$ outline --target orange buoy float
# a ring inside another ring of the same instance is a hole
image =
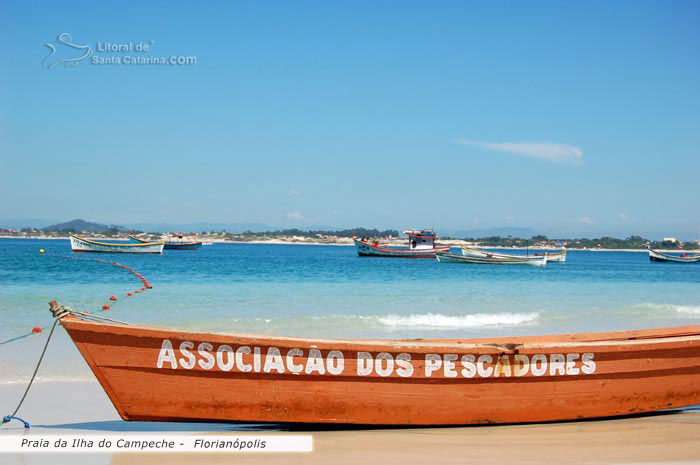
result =
[[[32,333],[41,333],[42,331],[42,329],[40,327],[36,326],[33,328],[32,329]]]
[[[102,306],[102,310],[109,310],[110,308],[111,307],[107,304],[105,304]]]
[[[132,294],[133,293],[129,292],[125,295],[130,296],[132,296]]]
[[[133,291],[137,294],[141,292],[138,290]]]
[[[115,301],[117,300],[116,296],[113,295],[109,297],[110,302],[111,301]]]

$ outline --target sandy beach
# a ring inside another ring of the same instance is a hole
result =
[[[234,462],[252,464],[351,464],[360,463],[413,464],[437,463],[446,464],[489,464],[512,463],[529,464],[700,463],[700,409],[692,409],[682,412],[606,420],[526,425],[389,429],[310,426],[209,424],[126,422],[121,420],[97,382],[48,382],[35,384],[19,414],[33,425],[26,433],[20,422],[15,421],[0,428],[1,435],[28,435],[34,437],[67,434],[82,434],[96,436],[127,434],[213,434],[222,435],[263,434],[288,435],[309,434],[313,436],[314,450],[309,453],[199,453],[183,454],[161,453],[69,454],[58,455],[42,453],[0,454],[0,464],[90,463],[101,464],[181,464],[200,463],[221,464]],[[4,406],[13,405],[23,392],[24,384],[0,384],[0,403]]]
[[[248,244],[271,245],[308,245],[319,246],[323,245],[330,246],[355,246],[352,238],[344,238],[340,237],[331,239],[320,240],[313,238],[298,236],[282,236],[248,240],[224,239],[213,237],[205,237],[198,239],[220,244]],[[488,249],[515,250],[530,250],[534,251],[545,250],[550,251],[559,249],[533,246],[525,247],[516,247],[482,246],[478,243],[457,239],[438,239],[438,244],[447,245],[457,248],[464,246],[473,247],[480,247]],[[594,252],[631,252],[648,253],[647,249],[632,249],[584,248],[567,247],[567,250],[574,250]],[[0,239],[24,239],[47,240],[68,240],[70,236],[40,236],[24,237],[0,235]],[[382,242],[390,246],[406,246],[406,238],[395,238],[390,241]],[[99,241],[124,241],[128,238],[116,238],[112,239],[101,237],[92,237],[88,234],[84,237]],[[669,253],[679,253],[679,249],[654,249],[660,252]]]

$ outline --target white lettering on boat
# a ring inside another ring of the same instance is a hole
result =
[[[583,366],[581,367],[581,371],[586,374],[593,374],[596,369],[596,363],[593,361],[594,355],[593,353],[584,353],[581,358],[582,358]]]
[[[168,339],[163,339],[161,348],[157,362],[157,368],[162,368],[166,362],[170,362],[172,370],[177,368],[177,362],[173,348],[171,343]]]
[[[426,378],[503,378],[531,376],[535,377],[548,376],[553,377],[591,375],[596,372],[597,366],[594,353],[508,354],[447,354],[427,353],[422,360],[412,360],[412,355],[408,353],[393,354],[389,352],[374,353],[361,351],[354,354],[350,359],[355,361],[354,373],[346,373],[346,355],[340,350],[322,350],[314,347],[307,350],[299,348],[281,349],[277,347],[239,346],[235,348],[226,344],[214,345],[207,342],[176,341],[176,350],[171,340],[163,339],[156,363],[158,369],[213,370],[227,372],[306,375],[355,375],[359,377],[395,377],[410,378],[417,374]]]

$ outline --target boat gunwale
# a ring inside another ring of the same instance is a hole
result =
[[[101,322],[85,319],[73,315],[62,318],[62,322],[67,321],[69,325],[75,323],[83,326],[100,328],[111,327],[132,332],[174,333],[196,339],[205,339],[209,336],[295,343],[332,345],[377,346],[396,348],[410,348],[419,349],[423,348],[468,349],[487,349],[501,351],[553,349],[558,348],[621,346],[681,342],[700,341],[700,325],[602,332],[561,334],[536,336],[520,336],[496,338],[491,342],[487,339],[471,338],[467,339],[330,339],[254,334],[233,333],[216,331],[203,331],[142,325]],[[592,338],[587,340],[569,340],[533,342],[515,342],[528,339],[543,338],[580,338],[588,336]],[[608,334],[611,338],[599,337]],[[677,332],[669,336],[668,332]]]

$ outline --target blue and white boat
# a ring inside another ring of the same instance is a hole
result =
[[[91,240],[71,234],[70,238],[71,246],[73,252],[123,253],[140,253],[161,254],[165,245],[165,241],[155,242],[140,241],[137,243],[111,243]]]

